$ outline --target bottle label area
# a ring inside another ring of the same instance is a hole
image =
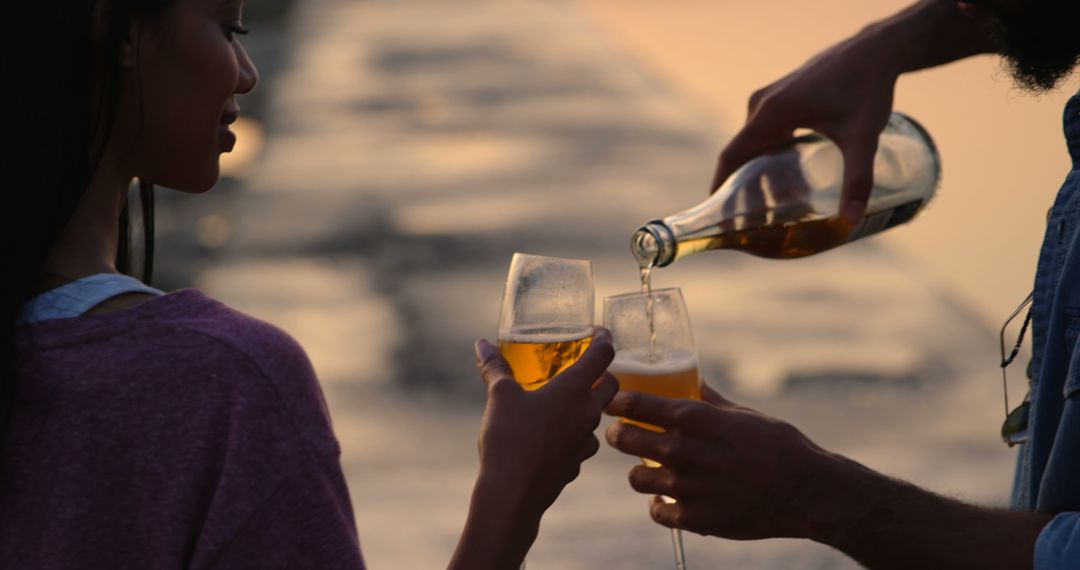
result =
[[[848,237],[848,243],[880,232],[901,224],[911,221],[921,209],[924,202],[921,198],[886,210],[867,215],[853,228]]]

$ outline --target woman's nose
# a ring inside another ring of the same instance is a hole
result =
[[[236,44],[237,55],[239,66],[239,77],[235,92],[238,94],[245,94],[250,92],[257,86],[259,78],[258,72],[253,62],[245,50],[240,44]]]

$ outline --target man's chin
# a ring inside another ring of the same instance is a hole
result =
[[[1024,90],[1034,93],[1045,93],[1053,90],[1058,87],[1070,77],[1077,65],[1077,55],[1070,58],[1059,58],[1058,64],[1050,64],[1047,59],[1012,56],[1005,54],[1005,63],[1016,85]]]

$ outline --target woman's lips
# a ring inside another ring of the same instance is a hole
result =
[[[222,145],[222,152],[231,152],[233,149],[237,141],[237,136],[224,125],[220,129],[220,133]]]

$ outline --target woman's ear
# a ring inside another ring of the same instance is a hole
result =
[[[114,17],[111,13],[111,0],[100,0],[95,3],[91,32],[93,40],[96,45],[103,45],[107,40],[111,26],[110,18]],[[130,68],[134,66],[137,60],[135,40],[139,37],[139,33],[141,29],[141,24],[134,21],[129,22],[126,36],[120,45],[119,58],[119,63],[122,68]]]
[[[135,67],[138,59],[138,41],[141,36],[142,28],[142,23],[132,20],[128,26],[128,33],[120,45],[120,50],[119,55],[121,68],[128,69]]]

